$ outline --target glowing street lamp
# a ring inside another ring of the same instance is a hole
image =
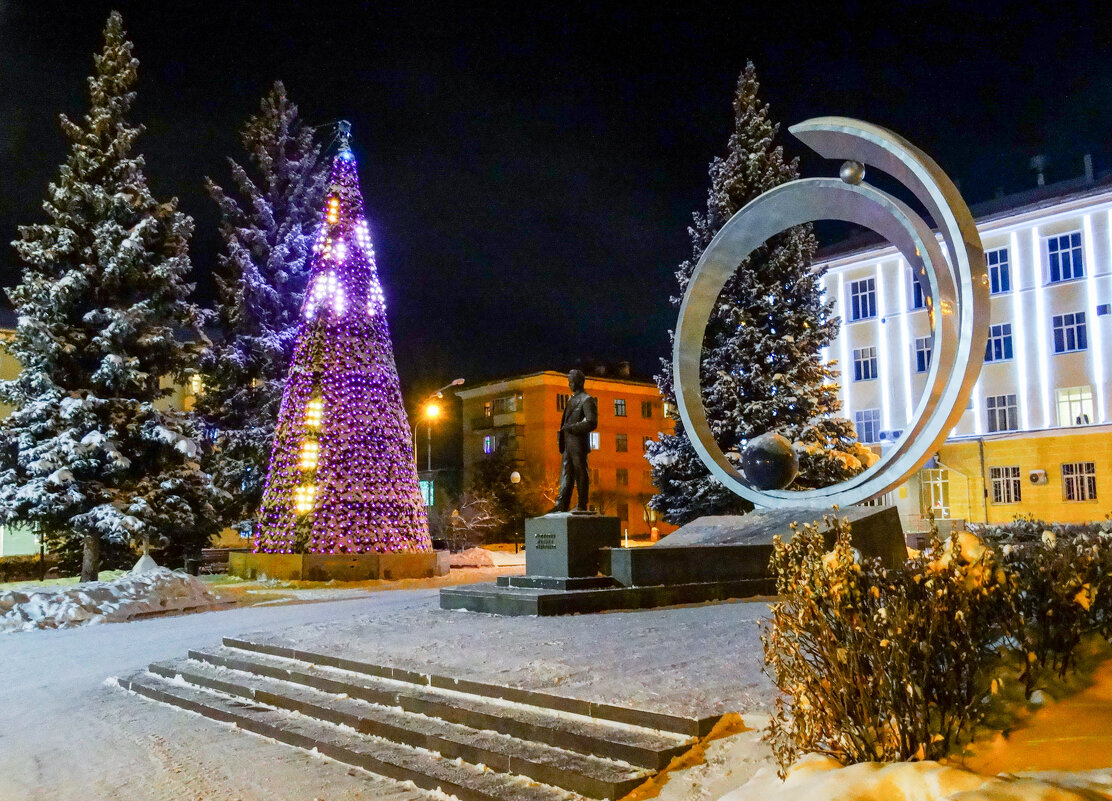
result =
[[[424,415],[427,425],[427,470],[431,472],[432,468],[431,436],[432,430],[432,423],[440,417],[442,410],[440,404],[436,403],[436,399],[442,398],[445,391],[457,386],[461,385],[465,382],[465,378],[457,378],[428,396],[424,402]],[[414,457],[416,462],[417,444],[417,429],[414,425]]]

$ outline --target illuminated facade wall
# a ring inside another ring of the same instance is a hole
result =
[[[256,550],[270,552],[350,553],[429,550],[431,545],[414,462],[409,428],[402,400],[386,318],[386,309],[364,213],[354,156],[345,144],[334,159],[321,229],[315,243],[301,326],[281,407],[256,539]]]
[[[647,510],[648,501],[656,491],[651,482],[651,469],[644,455],[644,439],[656,439],[661,431],[672,431],[671,420],[664,416],[663,403],[655,384],[618,378],[587,377],[585,391],[598,400],[599,422],[590,457],[592,505],[605,514],[621,517],[623,529],[633,536],[646,536],[655,525],[661,536],[675,530]],[[464,484],[469,484],[474,466],[488,452],[499,446],[509,448],[527,480],[553,491],[558,482],[562,461],[557,449],[557,436],[563,412],[562,402],[570,395],[566,374],[547,371],[463,389],[457,393],[462,400]]]
[[[939,455],[939,470],[949,470],[949,504],[931,504],[955,517],[1006,522],[1022,511],[1062,521],[1099,520],[1112,508],[1112,281],[1112,187],[1089,184],[1082,188],[977,219],[992,282],[989,354],[969,407]],[[924,387],[930,325],[926,309],[916,308],[918,298],[907,265],[891,247],[878,247],[826,259],[825,289],[843,320],[842,332],[825,355],[841,362],[844,414],[857,422],[861,438],[884,448],[907,426]],[[921,488],[938,474],[921,475],[894,498],[909,518],[923,512],[920,497],[931,497],[932,490]],[[1022,482],[1021,500],[1002,502],[1011,492],[993,492],[993,468],[1018,468]],[[1072,465],[1092,463],[1096,475],[1077,499]],[[1048,483],[1030,483],[1034,471],[1045,471]]]

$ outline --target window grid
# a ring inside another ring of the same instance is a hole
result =
[[[910,293],[911,297],[910,308],[912,310],[924,309],[926,306],[925,294],[922,285],[912,271],[910,283]]]
[[[1010,322],[990,326],[988,339],[986,345],[985,362],[991,362],[1011,359],[1013,355],[1012,330]]]
[[[614,399],[614,412],[616,417],[626,417],[626,399]]]
[[[922,373],[927,372],[930,366],[932,355],[932,341],[931,337],[924,337],[915,339],[915,357],[916,373]]]
[[[879,441],[881,418],[880,409],[868,409],[859,411],[855,413],[855,424],[859,442],[867,444],[875,443]]]
[[[641,414],[642,418],[649,419],[653,417],[653,401],[641,401]]]
[[[1087,349],[1087,336],[1085,316],[1085,312],[1076,312],[1053,316],[1052,323],[1054,350],[1055,354],[1079,351]]]
[[[1092,501],[1097,499],[1095,466],[1094,462],[1065,463],[1061,465],[1064,498],[1068,501]]]
[[[1005,467],[990,467],[990,475],[992,490],[993,504],[1012,504],[1021,502],[1021,492],[1022,484],[1020,478],[1020,468],[1016,466],[1009,466]]]
[[[1081,233],[1077,231],[1061,235],[1048,237],[1046,241],[1049,283],[1071,280],[1084,277],[1083,255],[1081,241]]]
[[[850,321],[857,321],[871,318],[876,316],[876,301],[875,278],[869,278],[849,283],[850,304]]]
[[[985,256],[990,278],[990,294],[999,294],[1009,292],[1011,288],[1009,254],[1006,247],[986,252]]]
[[[629,483],[628,468],[616,468],[616,482],[618,486],[628,486]]]
[[[987,425],[989,433],[1018,430],[1018,414],[1017,399],[1015,394],[988,396],[986,400],[986,407]]]
[[[1057,389],[1056,394],[1058,417],[1058,425],[1064,427],[1089,424],[1093,420],[1094,413],[1093,394],[1090,386],[1086,385],[1075,387]]]
[[[854,381],[863,381],[876,379],[878,374],[877,355],[876,347],[871,346],[859,349],[854,349],[853,353],[854,369]]]
[[[615,438],[616,446],[616,452],[628,452],[628,435],[625,433],[618,433]]]
[[[590,432],[589,436],[590,450],[600,450],[600,434],[597,430],[593,432]]]

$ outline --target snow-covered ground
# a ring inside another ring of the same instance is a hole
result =
[[[418,799],[429,795],[132,695],[103,683],[106,677],[133,673],[151,662],[184,655],[188,649],[218,644],[222,636],[268,635],[296,639],[307,647],[330,647],[380,663],[416,666],[659,709],[684,709],[689,715],[723,711],[762,711],[773,694],[762,674],[757,622],[767,607],[757,602],[561,618],[506,618],[437,609],[437,590],[380,591],[359,599],[281,606],[262,606],[0,637],[0,799],[118,799],[122,801],[201,799],[208,801],[312,801],[316,799]],[[708,768],[719,765],[716,775],[728,772],[738,759],[722,756],[739,742],[733,737],[708,747]],[[661,798],[710,798],[697,792],[678,795],[680,782]]]
[[[0,633],[48,628],[64,628],[91,623],[120,622],[139,617],[169,612],[202,609],[219,605],[221,601],[198,579],[188,574],[157,568],[137,574],[126,574],[110,581],[87,582],[64,587],[22,588],[0,592]]]

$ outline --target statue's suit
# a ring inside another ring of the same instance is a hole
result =
[[[563,455],[559,495],[555,508],[559,511],[569,511],[573,486],[577,495],[577,509],[587,511],[589,494],[589,478],[587,466],[587,457],[590,449],[589,434],[598,426],[597,400],[581,390],[574,393],[566,402],[558,438],[559,450]]]

